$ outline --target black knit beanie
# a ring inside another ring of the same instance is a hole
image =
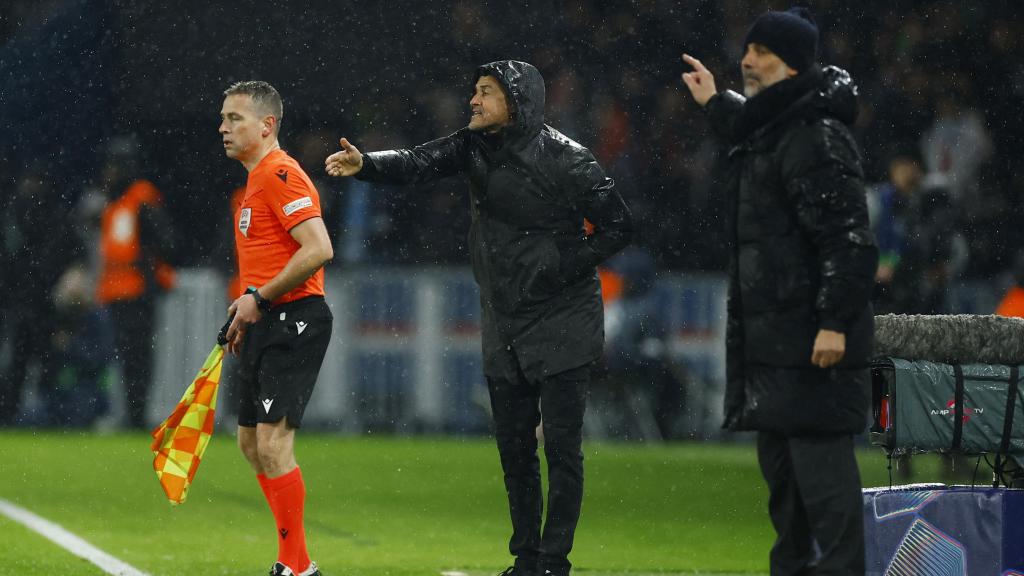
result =
[[[776,54],[791,68],[800,73],[812,66],[817,58],[819,32],[809,10],[803,7],[794,7],[784,11],[770,11],[760,16],[751,27],[744,41],[743,49],[744,53],[751,42],[761,44]]]

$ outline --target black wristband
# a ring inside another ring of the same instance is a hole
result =
[[[272,306],[272,302],[268,300],[261,295],[256,288],[250,286],[246,293],[251,294],[254,298],[256,302],[257,306],[262,312],[266,313],[270,311]]]

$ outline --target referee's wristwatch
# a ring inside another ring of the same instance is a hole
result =
[[[267,313],[271,310],[272,302],[261,295],[256,288],[250,286],[245,293],[251,294],[253,296],[258,308],[262,312]]]

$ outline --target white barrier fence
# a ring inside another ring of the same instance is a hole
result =
[[[402,433],[431,432],[471,433],[486,430],[489,418],[486,387],[480,360],[478,295],[470,272],[462,268],[369,268],[327,273],[327,300],[335,317],[333,338],[303,425],[355,433],[369,430]],[[725,279],[718,275],[661,275],[656,286],[660,309],[670,328],[670,353],[685,365],[690,376],[687,393],[687,407],[691,436],[714,437],[721,420],[721,400],[724,376]],[[158,308],[154,376],[147,416],[154,425],[166,416],[205,359],[224,320],[227,306],[223,277],[208,269],[181,270],[177,290],[164,296]],[[220,404],[221,413],[234,414],[229,358]],[[234,423],[227,417],[218,417],[219,422]],[[603,407],[591,405],[591,413]]]

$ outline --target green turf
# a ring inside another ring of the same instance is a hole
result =
[[[0,535],[3,535],[4,544],[0,550],[0,574],[59,574],[63,576],[97,576],[105,573],[86,560],[78,558],[68,553],[64,553],[37,534],[19,524],[0,516]]]
[[[210,446],[186,504],[172,508],[165,500],[152,471],[148,439],[142,435],[109,435],[0,432],[0,496],[64,526],[103,550],[155,576],[265,574],[276,553],[274,525],[255,480],[228,434],[220,434]],[[473,576],[492,574],[507,565],[508,512],[493,440],[358,438],[302,434],[296,446],[307,487],[307,533],[311,553],[329,575],[437,575],[444,570],[464,571]],[[708,444],[646,445],[587,443],[586,448],[587,486],[583,513],[571,559],[580,575],[643,574],[757,574],[765,572],[767,555],[773,536],[765,511],[766,494],[751,445]],[[0,533],[11,535],[0,548],[0,566],[15,573],[82,575],[103,573],[21,526],[0,518]],[[866,486],[887,483],[883,458],[873,451],[861,455]]]

